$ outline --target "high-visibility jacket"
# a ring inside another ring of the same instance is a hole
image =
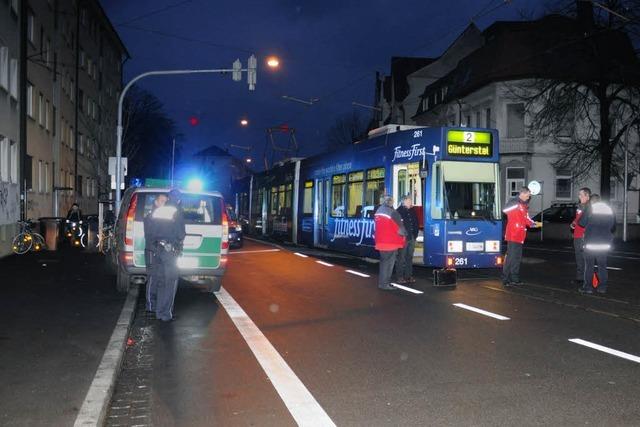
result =
[[[528,203],[524,202],[518,197],[517,197],[510,200],[505,206],[503,211],[508,217],[505,233],[505,240],[511,242],[523,244],[525,240],[527,228],[535,226],[535,222],[528,216]]]
[[[585,228],[584,243],[585,250],[590,251],[606,251],[610,250],[614,235],[615,227],[615,216],[613,210],[608,205],[603,202],[598,202],[591,205],[587,212],[580,220],[580,225]]]
[[[585,228],[580,226],[579,222],[584,212],[588,205],[579,204],[577,208],[575,217],[571,224],[573,231],[573,238],[575,239],[584,238]]]
[[[397,211],[390,207],[383,205],[379,207],[374,216],[375,226],[375,248],[380,251],[391,251],[403,248],[405,244],[406,231],[400,215]]]

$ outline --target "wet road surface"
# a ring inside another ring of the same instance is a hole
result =
[[[262,243],[246,242],[244,249],[232,252],[222,291],[216,298],[203,289],[180,287],[176,301],[177,321],[162,325],[145,314],[141,305],[131,334],[136,343],[129,347],[108,416],[108,425],[209,426],[281,426],[301,424],[370,426],[395,425],[636,425],[640,424],[640,322],[634,321],[635,305],[579,296],[559,285],[551,290],[533,283],[521,289],[503,289],[494,271],[462,273],[457,289],[433,289],[428,268],[416,271],[421,278],[412,288],[423,293],[403,291],[381,292],[376,287],[376,264],[309,251],[299,254]],[[571,259],[555,255],[525,264],[525,271],[538,282],[544,281]],[[635,260],[620,260],[617,266],[630,271]]]

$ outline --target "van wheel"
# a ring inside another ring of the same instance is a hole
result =
[[[220,277],[214,277],[210,279],[209,288],[209,292],[212,293],[218,292],[220,290],[222,283],[222,278]]]
[[[118,269],[116,285],[117,291],[121,293],[128,293],[130,284],[130,279],[129,275],[125,272],[123,272],[119,267]]]

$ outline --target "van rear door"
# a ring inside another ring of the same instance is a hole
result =
[[[183,193],[181,204],[186,226],[186,235],[183,247],[183,256],[177,261],[180,267],[186,269],[219,269],[223,247],[223,202],[221,197],[215,195],[203,193]]]

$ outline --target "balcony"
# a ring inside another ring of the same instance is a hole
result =
[[[533,142],[531,138],[528,138],[502,138],[500,141],[500,154],[530,154],[534,152],[533,147]]]

